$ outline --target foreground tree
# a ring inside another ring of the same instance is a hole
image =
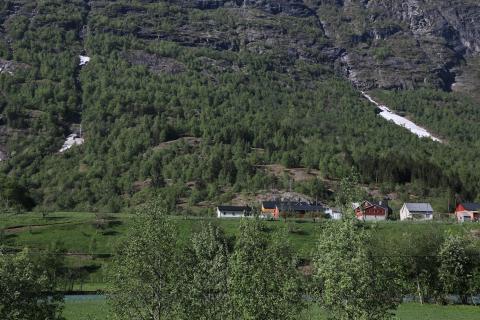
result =
[[[349,216],[339,222],[333,222],[326,224],[318,242],[314,258],[314,278],[318,281],[319,295],[322,304],[330,313],[332,318],[342,320],[364,320],[387,319],[391,317],[391,313],[400,303],[402,294],[401,283],[396,271],[387,259],[374,255],[370,249],[371,241],[371,234]]]
[[[174,226],[167,218],[160,204],[152,203],[143,208],[139,213],[132,228],[119,248],[113,263],[111,275],[111,293],[109,297],[113,311],[117,318],[130,320],[143,319],[155,320],[179,318],[179,300],[181,287],[179,281],[181,272],[179,259],[180,259],[178,239]]]
[[[2,254],[0,251],[0,319],[19,320],[35,320],[39,319],[54,320],[64,319],[60,316],[63,305],[63,296],[53,293],[56,288],[56,278],[52,267],[44,264],[52,259],[34,259],[27,248],[18,254]],[[56,264],[58,259],[54,257]]]
[[[303,306],[298,273],[296,269],[296,260],[291,249],[285,242],[285,236],[278,235],[272,239],[268,238],[262,230],[265,226],[260,222],[255,220],[242,220],[239,234],[235,249],[230,262],[229,290],[232,303],[231,315],[232,319],[260,319],[264,320],[275,319],[295,319]]]
[[[468,256],[464,246],[465,241],[459,236],[452,235],[448,235],[445,240],[440,249],[439,256],[440,265],[438,271],[439,279],[442,285],[444,295],[451,294],[459,294],[463,303],[466,303],[467,297],[469,290],[469,281]]]
[[[185,265],[186,269],[184,282],[183,307],[184,312],[188,319],[226,319],[229,313],[230,307],[228,293],[229,252],[226,239],[222,231],[217,227],[210,224],[204,226],[200,232],[193,235],[187,250]]]

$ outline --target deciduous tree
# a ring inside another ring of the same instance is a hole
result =
[[[61,313],[63,305],[63,296],[58,294],[51,294],[56,288],[56,277],[50,272],[52,267],[44,264],[51,259],[32,259],[32,253],[27,249],[24,250],[18,254],[8,254],[0,253],[0,319],[19,320],[35,320],[39,319],[58,320],[62,320]]]
[[[439,278],[441,282],[444,294],[459,294],[465,304],[468,291],[468,276],[469,272],[468,267],[468,257],[462,237],[455,235],[448,235],[445,240],[440,249],[439,256],[440,265],[438,270]]]
[[[185,269],[184,291],[183,308],[188,319],[226,319],[229,313],[230,308],[228,291],[229,251],[226,238],[222,230],[211,224],[207,224],[202,227],[201,231],[193,235],[189,243],[186,254]]]
[[[345,320],[365,320],[386,319],[391,316],[391,311],[396,309],[401,300],[401,286],[396,271],[386,258],[375,256],[369,248],[371,240],[370,234],[359,225],[348,216],[340,222],[334,221],[325,225],[318,242],[314,257],[314,277],[318,283],[320,302],[330,313],[334,319]]]
[[[147,319],[151,320],[172,319],[178,317],[181,286],[179,282],[181,271],[178,237],[174,226],[167,218],[161,204],[153,202],[140,210],[133,226],[126,238],[117,251],[111,271],[111,292],[109,296],[113,311],[118,319],[139,320]]]
[[[240,231],[236,245],[230,264],[229,290],[232,303],[231,316],[235,319],[265,320],[282,319],[295,319],[303,305],[298,274],[296,268],[295,258],[290,248],[285,241],[285,237],[275,237],[271,243],[263,231],[263,224],[255,220],[242,220],[240,227]]]

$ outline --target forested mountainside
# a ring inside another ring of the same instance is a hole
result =
[[[2,0],[0,4],[0,144],[1,195],[4,204],[44,210],[62,209],[118,211],[142,202],[153,195],[162,195],[171,208],[189,208],[204,201],[215,203],[228,201],[237,193],[290,186],[288,177],[274,176],[262,165],[281,164],[287,167],[305,167],[318,173],[319,178],[294,185],[301,192],[324,199],[328,196],[326,181],[337,180],[356,167],[364,184],[380,186],[384,192],[408,196],[478,199],[480,195],[480,109],[478,104],[480,37],[480,4],[474,0],[375,0],[351,1],[329,0],[222,0],[118,1]],[[359,93],[367,89],[379,100],[435,133],[444,143],[419,138],[377,116],[375,108]],[[65,138],[72,133],[81,134],[85,142],[60,153]],[[79,55],[88,56],[90,61],[81,65]]]

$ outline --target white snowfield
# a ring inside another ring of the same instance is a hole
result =
[[[79,65],[81,66],[85,65],[90,61],[90,57],[87,56],[79,55],[80,61]]]
[[[80,145],[84,143],[84,139],[80,137],[76,134],[70,134],[65,141],[59,152],[62,153],[69,149],[75,145]]]
[[[442,142],[440,139],[434,136],[424,128],[421,127],[409,120],[392,112],[386,105],[382,105],[377,102],[369,95],[361,90],[362,95],[366,98],[372,103],[376,105],[381,111],[378,115],[382,116],[384,119],[395,122],[394,123],[407,129],[414,134],[421,138],[426,137],[431,139],[437,142]]]

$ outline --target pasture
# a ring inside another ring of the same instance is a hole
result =
[[[80,276],[73,278],[69,287],[60,289],[71,291],[95,291],[104,289],[108,265],[115,251],[115,247],[125,235],[128,227],[133,223],[134,215],[130,214],[98,214],[83,212],[56,212],[43,216],[39,213],[31,213],[12,215],[0,215],[0,245],[13,250],[19,250],[28,246],[33,253],[50,247],[54,245],[64,248],[66,256],[66,263],[68,267]],[[407,222],[389,221],[369,224],[373,231],[377,242],[383,246],[394,246],[397,242],[410,236],[424,233],[429,234],[443,234],[447,232],[470,234],[478,240],[480,232],[480,224],[469,223],[463,224],[448,222]],[[283,229],[287,239],[302,259],[309,260],[318,235],[325,223],[336,223],[332,221],[324,221],[316,222],[297,220],[288,220],[287,222],[283,221],[265,221],[265,232],[275,232]],[[185,244],[191,233],[199,230],[203,223],[209,222],[219,225],[229,237],[234,238],[238,230],[239,220],[222,220],[214,218],[182,217],[172,216],[178,231],[179,240]]]

